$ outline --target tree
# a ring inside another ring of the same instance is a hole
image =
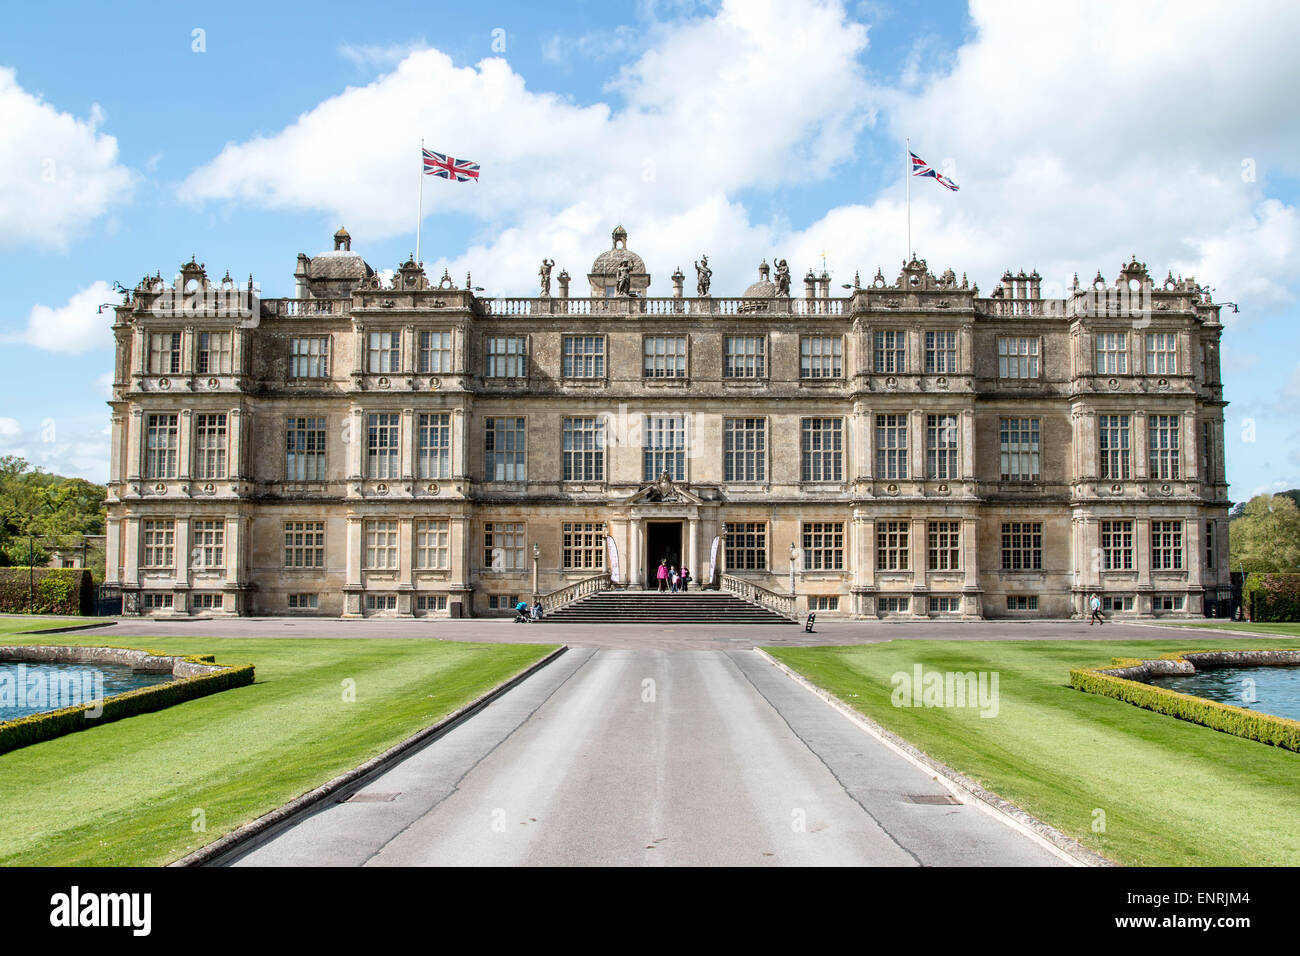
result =
[[[1247,502],[1230,524],[1230,547],[1231,569],[1249,572],[1289,572],[1300,571],[1300,509],[1289,493],[1259,495]]]
[[[104,534],[106,488],[79,478],[67,478],[45,472],[18,456],[0,456],[0,563],[26,565],[30,557],[37,565],[48,561],[48,547],[76,547],[85,535]],[[31,546],[29,536],[39,539]]]

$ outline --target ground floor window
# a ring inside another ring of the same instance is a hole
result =
[[[1167,611],[1181,611],[1184,607],[1184,595],[1165,595],[1156,595],[1153,599],[1153,610],[1158,612]]]
[[[887,596],[878,598],[878,608],[880,613],[905,613],[909,610],[910,602],[909,597]]]
[[[1007,609],[1013,611],[1034,611],[1038,610],[1038,596],[1034,595],[1009,595],[1007,598]]]
[[[519,595],[495,594],[488,596],[488,608],[491,610],[512,610],[519,602]]]
[[[1101,598],[1102,604],[1103,611],[1133,611],[1134,599],[1132,595],[1106,595]]]
[[[809,611],[838,611],[839,607],[839,596],[815,596],[809,596]]]
[[[524,570],[524,561],[526,525],[522,522],[514,523],[491,522],[484,525],[484,567],[494,570]]]
[[[877,541],[877,569],[883,571],[903,571],[909,569],[909,535],[910,521],[880,521],[876,523]]]
[[[146,592],[143,596],[143,606],[146,611],[172,609],[174,605],[174,597],[172,593],[152,592]]]
[[[725,561],[727,570],[765,570],[767,566],[767,524],[762,522],[727,522]]]
[[[197,610],[219,610],[224,608],[224,596],[219,593],[208,592],[206,593],[195,593],[192,597],[192,607]]]
[[[566,570],[603,570],[605,566],[605,526],[603,522],[564,522],[562,526],[563,544],[563,565]]]
[[[955,596],[933,596],[929,598],[929,611],[932,613],[955,613],[960,611],[960,598]]]
[[[444,593],[437,595],[417,595],[416,600],[416,610],[425,612],[434,611],[445,611],[447,608],[447,597]]]
[[[395,611],[397,608],[397,598],[395,594],[376,594],[372,593],[366,595],[366,611]]]
[[[803,567],[804,571],[823,570],[843,570],[844,540],[843,523],[819,523],[805,523],[802,528],[803,552]]]
[[[288,594],[288,605],[289,609],[296,610],[319,609],[319,595],[311,593]]]

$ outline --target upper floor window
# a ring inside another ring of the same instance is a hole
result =
[[[956,414],[927,415],[927,477],[931,479],[950,480],[958,477],[958,428]]]
[[[525,419],[521,417],[503,417],[485,419],[485,480],[491,482],[513,482],[526,480],[526,440]]]
[[[1160,480],[1179,479],[1180,473],[1179,415],[1150,415],[1148,419],[1148,446],[1149,478]]]
[[[1178,373],[1177,346],[1177,333],[1147,333],[1146,338],[1146,370],[1148,374],[1159,375],[1172,375]]]
[[[564,378],[605,378],[605,338],[601,336],[564,336],[562,346],[562,374]]]
[[[146,422],[145,469],[145,478],[173,478],[177,476],[178,434],[178,416],[174,413],[173,414],[149,415]]]
[[[196,374],[213,375],[230,373],[232,369],[232,336],[230,332],[200,332],[198,336],[198,347],[196,357]]]
[[[647,378],[684,378],[687,374],[687,336],[646,336],[643,340],[643,376]]]
[[[801,480],[806,481],[830,481],[837,482],[843,480],[843,449],[842,420],[837,418],[806,418],[801,420]]]
[[[526,377],[527,339],[523,337],[491,337],[486,340],[486,378],[509,378],[520,379]]]
[[[399,533],[399,524],[397,520],[386,519],[364,521],[365,568],[379,570],[398,569]]]
[[[286,521],[284,525],[284,567],[289,568],[323,568],[325,564],[325,521]]]
[[[844,566],[844,524],[840,522],[814,522],[802,524],[802,545],[803,569],[807,571],[830,570],[842,570]]]
[[[1100,542],[1103,571],[1120,571],[1134,569],[1134,543],[1133,522],[1129,520],[1102,520],[1100,524]]]
[[[563,481],[604,481],[605,425],[603,418],[593,416],[564,418],[563,427]]]
[[[453,371],[452,350],[452,335],[450,331],[420,331],[418,341],[418,372],[423,373],[449,373]]]
[[[952,374],[957,372],[957,332],[953,330],[925,331],[925,372],[932,374]]]
[[[839,336],[806,336],[800,338],[800,377],[805,379],[816,378],[843,378],[843,339]]]
[[[1099,415],[1098,420],[1100,460],[1100,478],[1117,480],[1130,478],[1130,450],[1129,415]]]
[[[195,477],[202,479],[219,479],[227,477],[227,417],[225,413],[213,414],[199,414],[194,417],[195,425]]]
[[[435,413],[433,414],[420,414],[418,420],[418,448],[417,455],[418,477],[423,478],[449,478],[451,471],[451,429],[449,413]]]
[[[173,519],[147,519],[142,522],[143,534],[143,554],[140,567],[157,568],[168,568],[174,565],[174,545],[175,525]]]
[[[493,570],[520,570],[524,569],[525,553],[526,525],[521,522],[504,523],[500,522],[489,522],[484,524],[484,567]]]
[[[148,369],[149,373],[162,375],[179,374],[181,370],[181,332],[160,332],[149,334],[149,360]]]
[[[1004,571],[1042,570],[1043,526],[1041,522],[1005,522],[1001,528],[1001,566]]]
[[[657,479],[662,474],[666,472],[673,481],[685,481],[686,439],[686,422],[683,415],[646,415],[644,425],[643,458],[643,480],[650,481]]]
[[[367,465],[366,476],[370,478],[392,479],[400,476],[400,416],[396,413],[373,413],[368,416],[367,433]]]
[[[373,331],[368,334],[367,353],[367,372],[371,374],[384,374],[401,372],[401,333],[393,331]]]
[[[877,548],[877,569],[881,571],[907,571],[910,565],[910,520],[881,520],[876,522]]]
[[[904,479],[908,477],[907,445],[907,416],[903,414],[882,414],[876,416],[876,479]]]
[[[292,378],[324,378],[329,376],[330,341],[329,337],[306,337],[291,339],[290,352],[290,374]]]
[[[725,336],[723,340],[724,344],[724,356],[723,378],[763,378],[765,374],[765,353],[766,339],[762,336]]]
[[[414,527],[416,542],[416,567],[425,570],[446,570],[450,568],[450,523],[448,519],[426,519],[416,521]]]
[[[224,551],[225,521],[221,519],[194,520],[191,526],[192,543],[191,556],[191,564],[196,570],[211,569],[220,569],[224,567]]]
[[[1040,420],[1036,418],[1001,418],[999,428],[1000,478],[1004,481],[1037,481],[1040,477]]]
[[[906,372],[906,332],[901,330],[883,330],[875,332],[874,371],[877,373],[894,374]]]
[[[927,528],[928,546],[928,569],[932,571],[953,571],[959,569],[960,537],[960,521],[930,521]]]
[[[289,417],[287,421],[286,464],[285,476],[287,481],[320,481],[325,479],[326,449],[326,419],[322,417]]]
[[[566,570],[603,570],[605,566],[606,543],[604,522],[562,522],[562,549],[563,565]]]
[[[765,480],[766,452],[766,418],[724,418],[723,452],[724,482],[760,482]]]
[[[1034,379],[1039,378],[1040,339],[1032,337],[997,337],[998,361],[998,377],[1006,379]]]
[[[1126,332],[1100,332],[1095,335],[1096,353],[1096,373],[1110,375],[1127,374],[1128,345]]]

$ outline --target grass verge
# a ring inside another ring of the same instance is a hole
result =
[[[1128,865],[1300,865],[1300,755],[1141,709],[1124,702],[1074,690],[1067,685],[1071,667],[1105,666],[1112,657],[1153,658],[1186,646],[1169,640],[1085,642],[1045,641],[954,642],[908,640],[850,647],[768,647],[769,654],[929,754],[1103,855]],[[982,718],[977,708],[893,707],[891,676],[898,672],[912,673],[918,663],[927,671],[999,673],[998,716]],[[1222,649],[1260,648],[1260,643],[1227,639],[1215,644]]]
[[[1293,622],[1277,623],[1258,623],[1214,620],[1187,622],[1161,621],[1162,626],[1174,626],[1200,628],[1208,628],[1218,630],[1300,637],[1300,623]]]
[[[255,663],[258,679],[251,685],[0,755],[0,865],[156,865],[172,861],[339,775],[449,714],[545,656],[555,646],[482,644],[405,640],[222,639],[197,637],[124,639],[115,635],[113,643],[169,654],[214,654],[220,664]],[[60,644],[95,644],[94,631],[61,635]],[[355,687],[355,701],[346,700],[348,687]]]

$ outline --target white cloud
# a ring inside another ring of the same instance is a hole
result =
[[[372,70],[382,68],[390,68],[404,59],[411,53],[426,46],[423,41],[411,41],[406,43],[381,45],[371,44],[341,44],[337,50],[341,56],[360,69]]]
[[[416,129],[449,131],[428,146],[471,157],[484,166],[480,184],[425,180],[426,224],[443,210],[470,214],[484,223],[483,242],[440,260],[436,229],[426,225],[424,253],[435,279],[446,266],[458,283],[468,268],[492,292],[531,292],[539,259],[549,255],[574,276],[575,294],[582,294],[588,264],[620,221],[655,276],[651,294],[668,294],[668,274],[700,254],[709,252],[719,293],[743,290],[761,257],[783,256],[799,277],[827,249],[837,285],[880,265],[892,280],[906,252],[903,171],[876,197],[833,207],[804,228],[754,219],[737,194],[775,190],[788,178],[831,175],[853,159],[860,132],[881,112],[899,144],[908,135],[916,152],[938,166],[952,157],[959,194],[920,179],[913,182],[913,245],[936,272],[950,266],[988,289],[1005,268],[1037,268],[1058,295],[1076,271],[1086,280],[1098,268],[1110,280],[1133,253],[1155,272],[1192,274],[1244,308],[1239,321],[1297,300],[1293,263],[1300,248],[1300,213],[1268,194],[1270,178],[1294,174],[1300,154],[1300,118],[1285,108],[1300,80],[1290,38],[1300,33],[1300,7],[1246,3],[1246,10],[1198,0],[1173,7],[1125,5],[1122,27],[1091,4],[975,1],[969,11],[975,30],[955,53],[935,56],[924,39],[895,87],[870,85],[862,66],[868,35],[836,2],[725,3],[701,16],[692,8],[670,24],[650,17],[636,56],[608,84],[622,104],[576,104],[556,94],[530,89],[502,58],[459,69],[437,49],[412,52],[393,72],[326,100],[277,133],[229,146],[185,182],[184,194],[197,200],[247,200],[278,208],[321,210],[348,224],[363,252],[366,239],[408,233]],[[1244,159],[1254,162],[1257,180],[1242,177]]]
[[[113,346],[111,328],[115,317],[112,309],[106,309],[101,313],[97,311],[100,305],[116,302],[119,298],[108,282],[98,280],[88,287],[77,292],[63,305],[54,308],[39,304],[33,307],[27,319],[27,326],[24,331],[4,336],[0,341],[19,342],[55,352],[74,354]]]
[[[62,248],[112,205],[130,199],[133,178],[129,170],[118,162],[117,140],[99,130],[104,118],[98,105],[92,106],[89,116],[83,120],[58,110],[18,85],[14,69],[0,67],[0,162],[0,243],[16,245],[27,243]]]

